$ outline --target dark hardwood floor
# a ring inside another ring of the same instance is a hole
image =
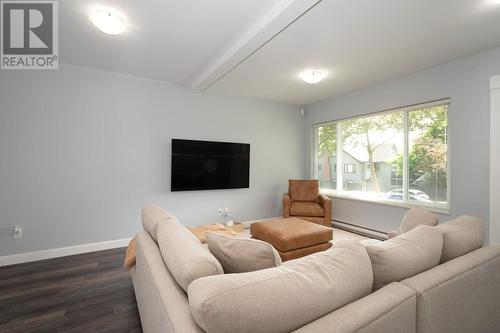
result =
[[[129,272],[122,268],[125,248],[116,249],[53,259],[4,267],[0,267],[0,333],[19,332],[25,333],[32,332],[65,332],[142,332],[132,284]]]

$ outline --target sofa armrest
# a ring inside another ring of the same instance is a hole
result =
[[[290,217],[290,213],[291,199],[289,193],[284,193],[283,198],[283,218],[287,218]]]
[[[400,282],[416,291],[417,297],[417,313],[419,332],[497,332],[500,325],[500,317],[497,312],[500,307],[500,245],[489,245],[439,265],[431,269],[409,278]],[[442,318],[451,318],[446,320]]]
[[[395,237],[399,235],[399,231],[395,230],[391,230],[393,231],[389,231],[388,234],[388,239],[394,238]]]
[[[136,264],[131,270],[131,274],[138,308],[140,315],[143,331],[153,333],[160,332],[183,333],[202,333],[203,331],[193,319],[189,306],[187,297],[184,291],[177,283],[167,267],[162,257],[158,246],[147,232],[142,232],[137,235],[136,244]]]
[[[320,206],[324,209],[325,216],[324,217],[324,224],[327,226],[331,226],[332,214],[332,202],[331,198],[323,194],[319,194],[319,202]]]
[[[320,318],[297,330],[293,333],[306,333],[327,332],[332,333],[353,332],[362,333],[385,332],[405,332],[412,333],[416,331],[416,296],[414,291],[400,283],[394,282],[380,289],[369,295],[364,297]]]

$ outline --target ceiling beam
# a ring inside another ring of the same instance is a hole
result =
[[[204,70],[190,83],[190,89],[196,92],[201,92],[205,90],[224,76],[284,30],[294,22],[320,2],[322,0],[283,0],[275,6],[261,19],[255,24],[235,43],[229,48],[217,59]]]

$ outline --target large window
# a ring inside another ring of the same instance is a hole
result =
[[[448,187],[448,118],[449,100],[444,100],[355,118],[342,120],[314,126],[314,178],[319,179],[322,191],[340,196],[372,201],[425,206],[441,209],[449,209]]]

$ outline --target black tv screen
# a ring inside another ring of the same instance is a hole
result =
[[[206,190],[219,189],[249,188],[249,176],[250,144],[221,142],[187,140],[177,139],[172,139],[171,182],[171,191]]]

